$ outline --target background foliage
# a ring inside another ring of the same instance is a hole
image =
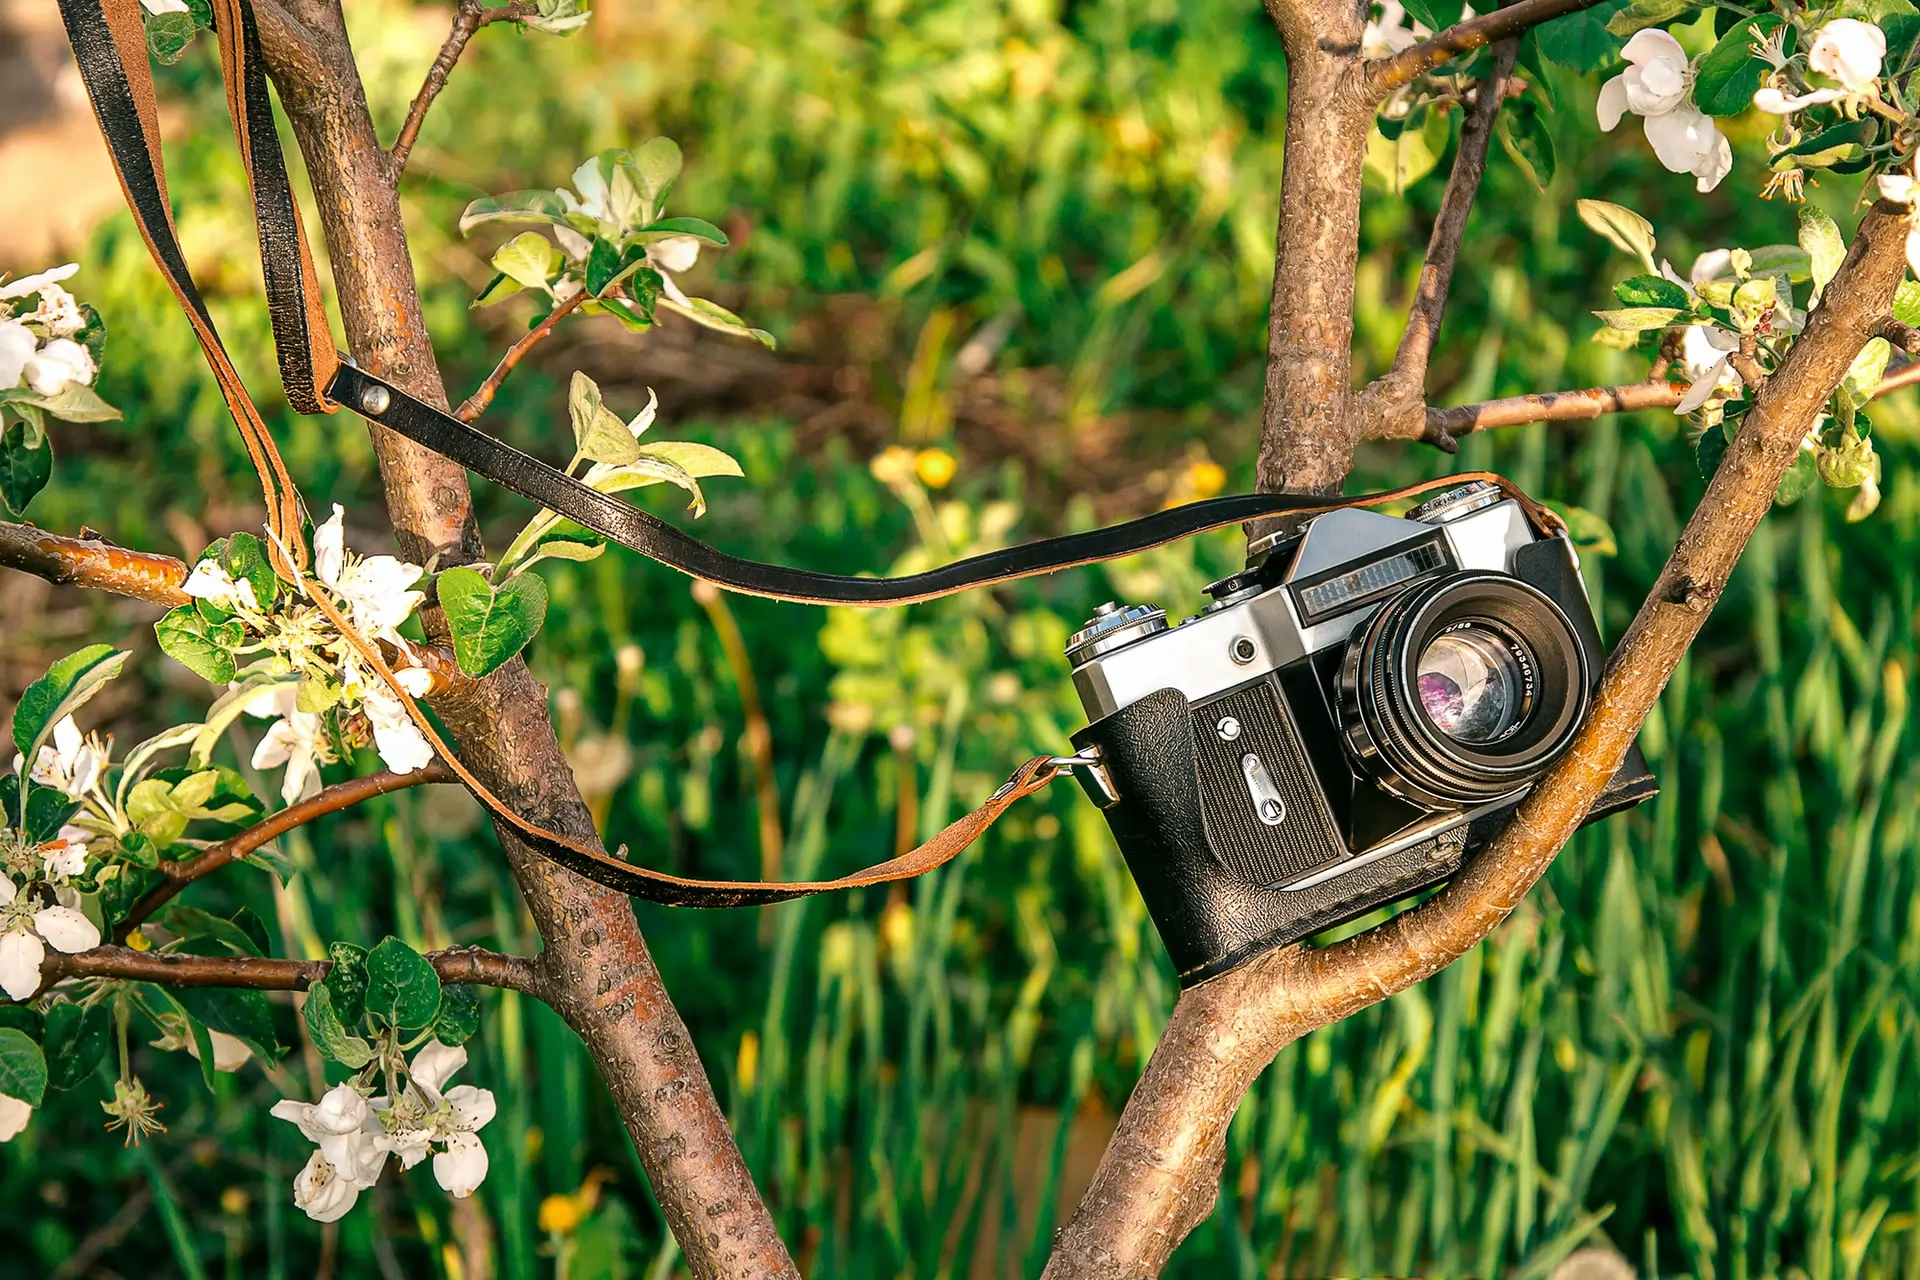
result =
[[[582,155],[667,133],[689,156],[676,207],[723,222],[739,247],[700,266],[706,292],[779,335],[779,358],[669,323],[646,338],[580,325],[509,382],[489,422],[522,444],[564,453],[566,373],[586,366],[629,415],[656,386],[673,432],[733,451],[747,479],[712,482],[703,534],[734,550],[830,569],[875,569],[1079,526],[1252,480],[1285,90],[1278,44],[1258,6],[1211,0],[795,0],[696,6],[668,0],[641,13],[610,5],[572,42],[485,32],[431,117],[408,179],[417,266],[452,389],[464,395],[515,333],[502,311],[468,312],[493,241],[461,242],[453,222],[476,193],[561,184]],[[1442,976],[1285,1051],[1235,1120],[1218,1211],[1175,1258],[1172,1275],[1547,1273],[1575,1245],[1604,1237],[1646,1274],[1920,1277],[1920,751],[1905,733],[1913,674],[1920,514],[1914,404],[1902,396],[1874,408],[1888,500],[1862,525],[1826,490],[1772,516],[1641,740],[1665,788],[1655,803],[1578,836],[1508,927]],[[1022,805],[964,860],[912,886],[724,915],[643,910],[649,940],[803,1270],[827,1276],[1032,1275],[1172,1002],[1173,979],[1097,813],[1067,787]],[[1078,720],[1058,651],[1076,621],[1109,595],[1187,602],[1236,555],[1223,535],[1094,572],[883,614],[696,599],[683,579],[621,554],[549,569],[553,611],[531,654],[610,843],[680,873],[803,876],[868,862],[978,800],[1027,749],[1059,747]],[[311,1054],[204,1086],[190,1059],[143,1049],[171,1131],[132,1151],[107,1140],[88,1090],[64,1094],[0,1155],[3,1246],[45,1274],[340,1275],[669,1276],[676,1258],[584,1051],[543,1006],[490,993],[468,1076],[500,1096],[489,1183],[464,1207],[392,1180],[328,1237],[285,1202],[300,1143],[265,1110],[284,1091],[310,1097]],[[1736,178],[1710,197],[1591,123],[1595,80],[1552,71],[1559,175],[1544,196],[1498,151],[1472,228],[1432,381],[1436,403],[1640,377],[1636,360],[1587,341],[1622,261],[1570,216],[1576,196],[1626,199],[1660,227],[1667,251],[1793,240],[1790,207],[1734,208],[1766,124],[1735,118]],[[63,462],[34,519],[176,553],[257,521],[243,456],[185,328],[124,215],[94,230],[76,283],[111,326],[103,391],[128,421],[55,431]],[[260,909],[288,954],[321,955],[328,940],[536,945],[478,809],[446,788],[388,796],[282,843],[304,873],[285,889],[247,867],[194,888],[200,906]],[[1606,632],[1617,637],[1703,485],[1673,416],[1651,415],[1469,438],[1457,460],[1402,447],[1365,454],[1356,486],[1486,466],[1609,519],[1617,547],[1585,563]],[[189,112],[169,158],[190,257],[263,402],[274,385],[241,184],[206,47],[164,76]],[[79,633],[135,646],[114,725],[127,741],[203,694],[123,605],[59,596],[0,625],[11,670],[65,651]],[[1376,193],[1365,212],[1356,362],[1369,375],[1389,363],[1444,168],[1399,198]],[[389,137],[444,28],[439,11],[350,5],[377,117]],[[379,511],[370,446],[355,424],[291,417],[275,424],[311,502],[343,501],[362,523]],[[480,495],[496,547],[525,515],[512,499]],[[892,443],[927,452],[913,478],[866,465]],[[1812,196],[1850,227],[1849,192],[1817,187]],[[770,776],[756,774],[754,707],[764,708]]]

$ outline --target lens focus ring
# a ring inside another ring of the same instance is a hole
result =
[[[1565,615],[1542,593],[1510,575],[1474,572],[1439,579],[1390,601],[1350,640],[1340,678],[1338,714],[1358,770],[1410,802],[1435,810],[1484,803],[1508,796],[1530,782],[1567,748],[1589,704],[1589,661]]]

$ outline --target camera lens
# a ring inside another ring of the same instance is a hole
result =
[[[1350,638],[1338,682],[1339,718],[1357,769],[1392,793],[1431,810],[1477,805],[1508,797],[1538,776],[1568,748],[1590,702],[1590,663],[1565,614],[1543,593],[1511,575],[1469,571],[1434,580],[1393,598]]]
[[[1415,683],[1422,707],[1436,728],[1456,741],[1476,745],[1495,743],[1520,729],[1531,703],[1526,678],[1527,657],[1515,641],[1479,621],[1462,622],[1432,639],[1419,658]]]

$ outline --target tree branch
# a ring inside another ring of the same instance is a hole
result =
[[[494,22],[522,20],[538,11],[534,0],[516,0],[498,8],[486,8],[477,0],[458,0],[450,32],[426,74],[422,87],[411,104],[409,113],[389,153],[389,165],[396,180],[405,168],[428,110],[446,84],[452,70],[471,39],[481,28]]]
[[[40,970],[45,985],[67,978],[102,978],[152,982],[160,985],[302,991],[326,976],[332,967],[332,961],[240,956],[205,956],[166,952],[144,952],[113,944],[70,955],[49,951]],[[483,985],[518,991],[545,1000],[543,974],[534,958],[463,947],[425,954],[443,983],[455,985]]]
[[[547,316],[512,345],[482,384],[459,408],[453,415],[464,422],[471,422],[485,412],[507,377],[534,346],[550,334],[559,321],[585,303],[589,298],[584,290],[554,307]]]
[[[1641,724],[1717,600],[1811,422],[1889,310],[1894,288],[1904,275],[1905,226],[1898,215],[1875,210],[1864,220],[1849,254],[1795,347],[1762,388],[1644,605],[1608,662],[1593,710],[1571,749],[1526,797],[1505,827],[1440,894],[1375,929],[1324,948],[1287,946],[1183,995],[1125,1111],[1088,1194],[1059,1236],[1046,1278],[1154,1275],[1213,1194],[1226,1128],[1244,1092],[1280,1049],[1309,1032],[1365,1008],[1437,972],[1487,936],[1534,885],[1618,768]]]
[[[1390,57],[1372,60],[1366,66],[1365,83],[1374,103],[1383,101],[1394,91],[1453,58],[1506,38],[1515,37],[1538,25],[1597,4],[1600,0],[1520,0],[1514,3],[1449,28]]]
[[[130,933],[190,884],[246,856],[283,835],[322,816],[348,808],[380,795],[416,786],[456,781],[454,773],[437,759],[422,768],[403,775],[385,771],[352,779],[326,788],[313,797],[279,810],[230,838],[209,846],[185,861],[164,860],[159,869],[166,878],[140,898],[114,932],[115,942],[123,942]]]
[[[173,557],[129,550],[100,538],[73,538],[51,533],[31,525],[0,521],[0,564],[29,573],[56,584],[73,585],[115,593],[171,608],[191,601],[182,588],[190,567]]]
[[[1495,125],[1518,51],[1518,40],[1508,39],[1496,44],[1492,72],[1478,87],[1474,103],[1464,123],[1451,174],[1430,235],[1429,244],[1413,302],[1392,369],[1358,395],[1355,408],[1362,439],[1378,439],[1401,423],[1419,427],[1421,437],[1448,452],[1454,452],[1452,437],[1424,422],[1425,380],[1435,338],[1445,308],[1459,249],[1484,174]]]

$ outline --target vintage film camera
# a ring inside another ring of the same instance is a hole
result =
[[[1254,542],[1246,569],[1207,587],[1213,603],[1175,627],[1156,606],[1105,604],[1066,649],[1089,724],[1073,736],[1082,784],[1104,812],[1185,987],[1222,974],[1271,947],[1297,940],[1446,880],[1496,832],[1529,787],[1567,748],[1587,712],[1605,655],[1568,539],[1537,534],[1519,504],[1485,480],[1444,492],[1398,518],[1350,507],[1319,516],[1296,532]],[[1635,747],[1592,810],[1589,821],[1645,800],[1657,786]]]

